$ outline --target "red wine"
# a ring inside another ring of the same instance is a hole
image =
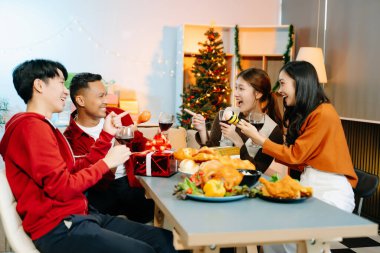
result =
[[[129,138],[120,139],[122,138],[116,138],[116,139],[120,144],[125,145],[130,143],[133,139],[133,137]]]
[[[166,131],[174,124],[172,123],[159,123],[160,130],[162,131]]]
[[[264,123],[250,123],[254,126],[255,126],[258,131],[261,130],[262,126],[263,128]]]

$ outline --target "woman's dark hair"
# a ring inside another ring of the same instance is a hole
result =
[[[293,61],[286,64],[281,68],[280,72],[283,71],[295,81],[295,96],[296,102],[295,106],[285,106],[284,119],[284,126],[287,127],[286,141],[287,145],[293,145],[300,134],[301,127],[305,120],[312,111],[322,103],[329,103],[329,100],[325,94],[323,88],[319,83],[317,73],[313,65],[305,61]]]
[[[277,102],[276,94],[271,91],[271,84],[270,79],[268,75],[264,70],[254,68],[250,68],[243,71],[238,74],[237,78],[241,77],[253,87],[257,91],[263,94],[259,100],[260,104],[264,106],[263,111],[280,126],[281,131],[283,127],[283,123],[280,111],[280,108]]]
[[[86,73],[80,73],[78,74],[77,74],[72,78],[70,86],[70,95],[71,99],[75,106],[77,106],[77,104],[75,100],[75,98],[78,94],[79,90],[88,88],[89,86],[89,82],[101,81],[102,80],[102,76],[98,74]]]
[[[23,100],[26,104],[32,98],[33,92],[33,84],[36,79],[40,79],[47,83],[49,78],[53,78],[59,75],[58,69],[62,71],[65,81],[68,76],[68,74],[66,69],[61,63],[49,60],[41,59],[36,59],[23,62],[15,68],[12,75],[13,79],[14,86],[18,94]]]

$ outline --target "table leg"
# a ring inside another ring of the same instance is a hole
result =
[[[308,240],[306,241],[297,243],[297,253],[319,253],[323,252],[326,253],[330,252],[330,250],[329,243],[323,240]]]
[[[154,225],[155,227],[159,227],[161,228],[163,227],[164,219],[164,215],[162,211],[156,206],[158,205],[155,205],[154,210]]]
[[[204,247],[193,249],[192,253],[218,253],[220,252],[220,248],[218,247],[208,246],[204,246]]]
[[[247,253],[247,248],[245,247],[236,247],[235,253]]]
[[[257,249],[257,245],[249,245],[245,248],[247,248],[247,253],[258,253]]]

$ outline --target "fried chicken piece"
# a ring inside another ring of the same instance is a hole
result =
[[[182,160],[189,159],[198,162],[208,161],[213,159],[218,156],[213,150],[207,147],[202,147],[202,148],[198,150],[194,148],[182,148],[177,151],[173,154],[176,160]]]
[[[175,159],[180,160],[190,159],[193,160],[193,155],[197,153],[198,151],[197,149],[193,148],[182,148],[177,151],[173,153]]]
[[[233,186],[239,185],[243,178],[243,175],[235,169],[224,166],[220,161],[216,160],[210,160],[212,161],[208,161],[201,164],[200,169],[202,172],[202,184],[204,184],[208,181],[212,179],[216,179],[220,180],[224,182],[224,186],[227,190],[231,190]]]
[[[291,177],[287,175],[276,182],[270,182],[262,177],[258,180],[263,184],[262,191],[262,195],[266,196],[278,198],[282,198],[297,199],[303,197],[308,197],[312,195],[312,187],[306,187],[302,186],[299,182],[291,178]]]
[[[223,165],[230,168],[239,169],[255,170],[256,169],[254,164],[253,164],[248,160],[242,160],[239,158],[232,158],[229,156],[222,156],[217,158]]]

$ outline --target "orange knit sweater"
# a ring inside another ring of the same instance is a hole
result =
[[[288,147],[284,145],[280,145],[273,142],[268,139],[263,143],[263,152],[273,157],[280,162],[292,167],[297,167],[302,170],[308,165],[319,170],[338,174],[345,175],[352,186],[355,188],[358,180],[354,170],[343,129],[340,119],[336,111],[332,105],[328,103],[323,103],[316,108],[306,119],[301,128],[301,133],[293,145]]]

